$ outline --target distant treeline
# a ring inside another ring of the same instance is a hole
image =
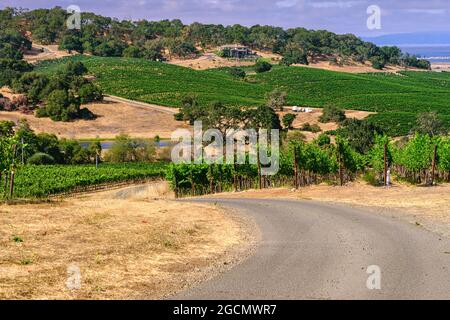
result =
[[[115,56],[138,57],[154,60],[163,60],[166,53],[170,57],[188,57],[198,53],[198,47],[203,49],[231,43],[240,43],[253,49],[266,50],[283,55],[283,63],[289,65],[295,63],[307,63],[318,58],[326,58],[338,63],[343,63],[350,58],[359,62],[371,61],[374,67],[382,69],[386,64],[409,66],[427,69],[431,66],[428,61],[420,60],[412,56],[404,55],[398,47],[379,47],[370,42],[366,42],[352,34],[339,35],[325,30],[308,30],[304,28],[296,28],[285,30],[279,27],[257,25],[250,27],[239,25],[228,26],[196,23],[185,25],[180,20],[140,21],[120,20],[89,13],[81,13],[81,30],[70,30],[65,26],[69,14],[59,6],[52,9],[40,9],[29,11],[20,9],[8,8],[0,11],[0,30],[5,33],[11,32],[31,35],[32,39],[43,44],[57,43],[63,49],[71,51],[84,52],[100,56]]]

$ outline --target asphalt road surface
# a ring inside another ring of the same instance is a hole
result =
[[[226,300],[275,299],[450,299],[450,239],[441,237],[422,228],[405,222],[359,209],[307,201],[269,200],[214,200],[198,200],[215,203],[238,210],[242,214],[252,217],[260,228],[262,239],[252,256],[226,273],[179,294],[174,299],[188,299],[199,300],[222,299]],[[378,266],[381,277],[377,277],[377,269],[370,269],[371,275],[367,273],[369,266]],[[381,283],[381,289],[369,290],[367,284],[369,276],[371,289]]]

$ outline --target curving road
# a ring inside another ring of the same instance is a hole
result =
[[[441,237],[417,226],[359,209],[306,201],[270,200],[231,200],[203,199],[198,201],[215,202],[226,207],[236,209],[243,214],[253,218],[261,230],[262,238],[255,252],[251,257],[228,272],[174,297],[176,299],[192,299],[196,300],[219,299],[231,300],[236,299],[426,299],[450,299],[450,239]],[[381,270],[381,290],[369,290],[366,283],[369,276],[366,269],[372,265],[378,265]]]

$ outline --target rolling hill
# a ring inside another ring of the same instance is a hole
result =
[[[264,103],[265,94],[277,87],[282,87],[288,94],[287,101],[288,105],[319,107],[332,104],[348,109],[370,111],[379,113],[370,117],[368,121],[373,121],[383,126],[394,136],[407,134],[415,121],[417,114],[434,110],[450,126],[450,73],[416,72],[403,72],[396,74],[375,73],[371,74],[353,74],[299,67],[285,67],[277,66],[270,72],[246,76],[246,80],[239,80],[230,75],[227,68],[199,71],[172,65],[140,59],[126,58],[76,56],[57,60],[43,62],[38,66],[37,71],[51,74],[69,60],[81,60],[95,76],[98,83],[106,93],[126,98],[173,107],[178,107],[183,96],[187,94],[196,94],[201,105],[215,101],[242,106],[254,106]]]

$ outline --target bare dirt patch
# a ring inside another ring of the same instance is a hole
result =
[[[32,49],[24,53],[24,60],[32,64],[42,61],[56,59],[74,55],[74,53],[69,53],[66,51],[59,50],[57,45],[43,45],[33,44]]]
[[[436,63],[432,63],[432,70],[435,71],[441,72],[443,71],[450,72],[450,62],[438,62]]]
[[[144,187],[139,193],[125,197],[118,191],[110,191],[53,203],[8,206],[0,204],[0,299],[133,299],[138,298],[157,299],[175,293],[211,276],[226,265],[236,263],[252,245],[254,238],[247,231],[247,223],[213,205],[178,202],[160,197],[165,188],[148,190]],[[77,266],[81,272],[81,286],[79,290],[69,290],[66,285],[69,266]]]
[[[348,64],[343,65],[339,65],[332,63],[329,61],[322,61],[318,61],[312,62],[308,65],[295,65],[297,66],[313,68],[326,70],[333,71],[351,73],[397,73],[401,71],[425,71],[415,68],[406,68],[398,66],[391,65],[387,65],[383,70],[380,70],[373,68],[370,62],[363,63],[357,62],[352,62]]]
[[[134,106],[127,103],[109,101],[105,101],[100,103],[94,103],[84,106],[98,116],[95,120],[78,120],[70,122],[55,122],[48,118],[37,118],[33,115],[28,115],[18,112],[12,112],[0,111],[0,120],[8,120],[17,122],[21,119],[26,119],[30,125],[37,133],[44,132],[55,134],[59,137],[78,139],[91,139],[95,138],[106,139],[112,139],[119,134],[124,133],[135,137],[150,138],[154,138],[157,134],[162,138],[170,138],[172,132],[178,128],[183,128],[185,125],[181,122],[175,121],[173,115],[158,111],[150,108]]]
[[[227,67],[235,67],[250,66],[256,63],[253,61],[238,60],[234,60],[222,58],[213,53],[207,53],[195,59],[173,59],[168,62],[170,64],[176,65],[193,69],[198,70],[205,70],[214,68]]]
[[[217,195],[221,198],[225,197],[264,198],[280,198],[304,200],[312,200],[336,203],[341,203],[354,206],[362,206],[366,208],[372,208],[376,212],[400,218],[417,225],[439,233],[446,236],[450,236],[450,185],[446,184],[436,187],[431,188],[398,184],[390,188],[374,187],[362,182],[357,182],[342,187],[323,185],[302,188],[297,191],[292,191],[284,188],[268,190],[252,190],[235,194]]]
[[[9,87],[0,87],[0,94],[1,94],[5,97],[11,100],[13,100],[21,97],[24,94],[17,94],[12,91]]]
[[[215,51],[211,50],[194,59],[173,59],[168,61],[168,63],[180,66],[194,69],[199,70],[203,70],[215,68],[228,67],[238,67],[251,66],[255,64],[255,61],[249,60],[226,59],[220,57],[215,54]],[[274,53],[262,51],[253,51],[262,58],[270,60],[271,63],[277,63],[281,60],[282,56]]]

